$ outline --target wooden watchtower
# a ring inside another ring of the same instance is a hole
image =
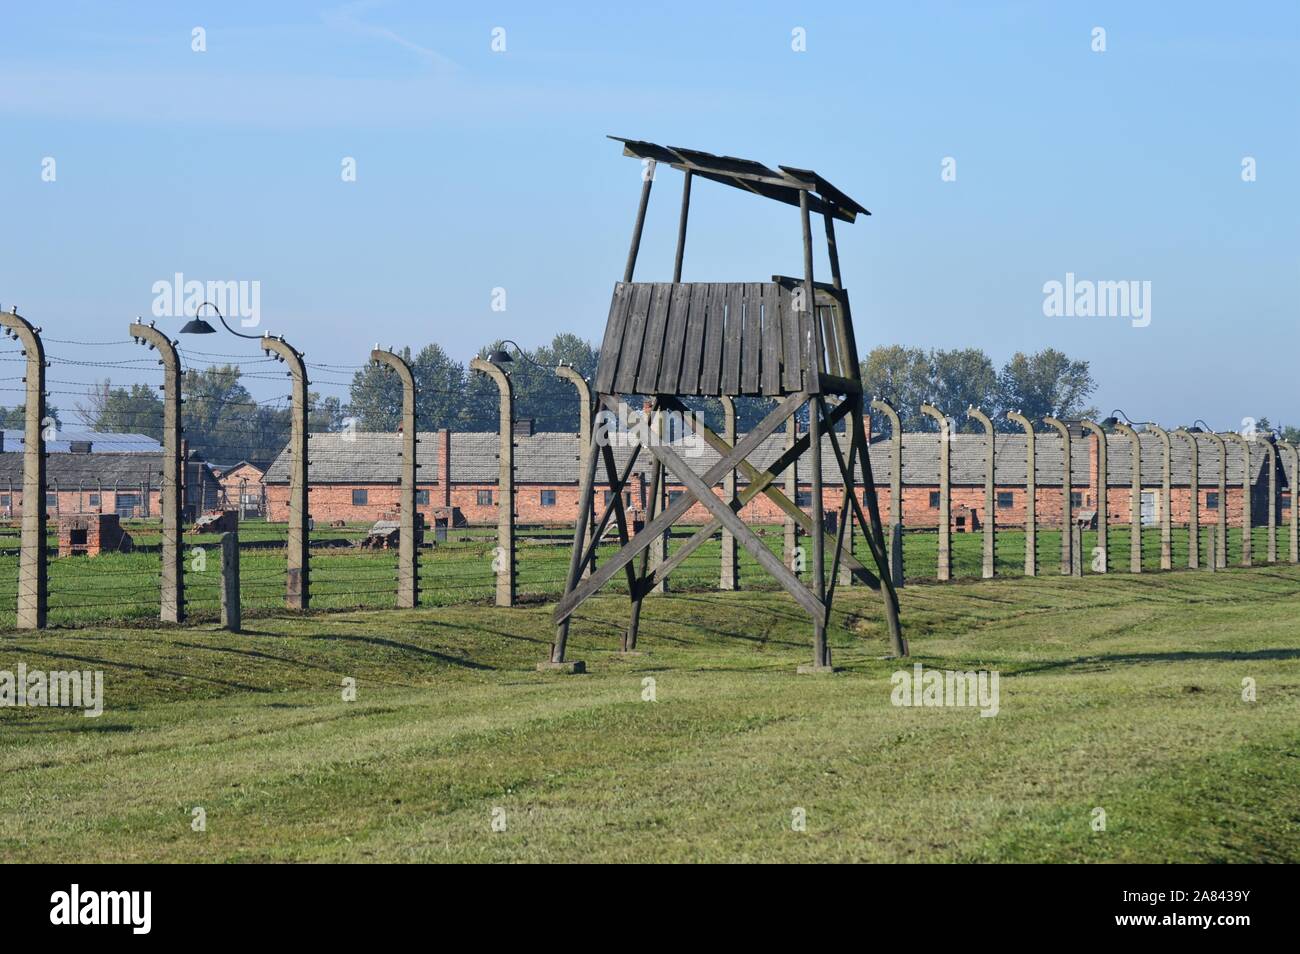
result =
[[[719,454],[720,460],[699,476],[667,442],[646,441],[634,448],[619,469],[604,427],[595,427],[580,490],[578,518],[565,594],[553,614],[558,628],[549,659],[538,667],[581,670],[582,663],[565,661],[569,621],[575,609],[617,573],[625,573],[633,606],[622,649],[635,649],[642,600],[697,548],[725,528],[810,615],[813,625],[813,663],[800,671],[830,671],[832,661],[825,634],[841,560],[866,584],[881,591],[894,654],[905,654],[869,458],[858,356],[846,289],[842,285],[833,223],[871,213],[813,171],[783,166],[776,171],[761,163],[611,136],[624,145],[624,154],[644,163],[643,185],[623,280],[615,285],[595,378],[597,409],[618,415],[620,402],[633,394],[651,398],[655,413],[676,412]],[[692,183],[696,176],[800,208],[803,244],[803,279],[775,276],[767,282],[680,282]],[[685,173],[673,281],[658,283],[632,281],[656,166],[662,163]],[[812,538],[808,585],[782,563],[739,516],[740,507],[761,493],[771,499]],[[687,396],[773,398],[776,407],[734,445],[704,426],[682,401]],[[641,531],[629,537],[622,492],[642,451],[652,456],[655,500],[667,478],[682,483],[689,492],[654,512]],[[698,500],[713,518],[656,566],[649,566],[648,550]],[[746,459],[806,404],[808,430],[767,469],[761,471]],[[823,512],[822,440],[830,442],[844,503],[835,534],[826,533]],[[809,515],[776,486],[777,475],[807,454],[812,488]],[[811,215],[823,218],[832,282],[814,281]],[[611,520],[616,523],[621,549],[582,579]],[[589,534],[596,469],[603,466],[611,493],[593,534]],[[733,505],[719,499],[712,488],[734,469],[749,481]],[[856,521],[868,543],[875,571],[856,559],[844,540]],[[854,462],[865,482],[866,515],[854,491]],[[838,434],[835,426],[848,417],[847,431]],[[825,563],[828,544],[833,558],[829,574]]]

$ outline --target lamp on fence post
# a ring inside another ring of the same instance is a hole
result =
[[[951,448],[951,425],[946,416],[934,406],[924,402],[920,407],[921,411],[939,423],[939,458],[938,462],[939,498],[939,528],[937,563],[937,580],[942,581],[951,580],[952,571],[951,544],[950,452]]]
[[[1200,487],[1199,480],[1199,449],[1195,433],[1181,428],[1172,432],[1174,436],[1182,437],[1188,441],[1190,454],[1190,494],[1188,524],[1189,541],[1188,546],[1188,569],[1199,569],[1199,551],[1200,547],[1199,534]]]
[[[1292,466],[1287,477],[1289,499],[1289,561],[1294,564],[1300,561],[1300,501],[1297,497],[1296,487],[1300,462],[1300,454],[1295,445],[1287,441],[1279,439],[1277,443],[1282,450],[1284,462],[1288,457]]]
[[[418,551],[417,528],[416,489],[419,465],[417,459],[418,434],[415,397],[415,382],[411,367],[403,357],[390,350],[380,350],[376,344],[370,356],[375,366],[385,366],[400,379],[403,395],[401,424],[402,432],[402,456],[399,523],[399,559],[397,597],[397,608],[416,608],[419,602]]]
[[[1073,554],[1072,545],[1072,453],[1071,438],[1067,425],[1057,418],[1049,416],[1043,418],[1043,422],[1057,431],[1061,437],[1063,469],[1062,474],[1062,514],[1061,571],[1062,575],[1070,575],[1072,571]]]
[[[889,419],[892,429],[890,479],[890,550],[889,557],[892,580],[895,588],[902,587],[905,581],[902,536],[904,518],[902,480],[902,456],[903,434],[900,417],[890,402],[882,398],[872,398],[870,405],[872,409],[879,411]],[[869,453],[869,448],[865,448],[863,453]]]
[[[183,334],[211,334],[217,331],[200,315],[204,308],[211,308],[227,331],[239,337],[258,341],[266,354],[274,356],[289,367],[289,373],[293,380],[290,449],[290,477],[286,588],[286,606],[291,609],[308,609],[310,604],[309,509],[308,505],[309,471],[307,408],[309,384],[303,355],[280,337],[246,334],[231,328],[215,305],[204,301],[196,310],[195,317],[179,330]]]
[[[1025,507],[1026,513],[1024,574],[1030,577],[1037,576],[1036,529],[1036,475],[1035,432],[1032,424],[1026,416],[1017,411],[1008,411],[1006,415],[1009,420],[1020,424],[1026,434],[1026,494]]]
[[[1223,434],[1224,438],[1237,444],[1242,451],[1242,493],[1241,566],[1248,567],[1252,565],[1252,511],[1250,441],[1239,433],[1230,431]],[[1221,507],[1226,502],[1221,499]]]
[[[1091,433],[1097,441],[1097,554],[1100,558],[1099,572],[1104,573],[1108,572],[1108,444],[1106,432],[1097,423],[1081,419],[1080,426]]]
[[[1214,552],[1212,556],[1213,565],[1219,568],[1227,567],[1227,519],[1226,510],[1227,478],[1227,449],[1225,439],[1212,429],[1202,419],[1197,419],[1190,430],[1194,433],[1205,433],[1208,438],[1216,444],[1219,452],[1219,475],[1217,495],[1217,510],[1216,519],[1217,531]]]
[[[175,342],[151,323],[147,325],[138,318],[127,329],[135,342],[157,350],[164,370],[163,397],[163,459],[161,512],[162,528],[161,553],[161,587],[160,620],[179,624],[185,617],[183,555],[180,539],[182,516],[181,484],[183,463],[181,452],[181,368]]]
[[[495,602],[497,606],[509,607],[514,605],[516,593],[516,561],[514,523],[514,492],[513,435],[514,404],[513,389],[510,377],[500,365],[512,360],[502,347],[493,352],[491,361],[476,357],[470,363],[471,370],[485,375],[493,380],[499,391],[499,465],[498,488],[498,540],[493,562],[496,573],[496,587]]]
[[[984,426],[986,434],[985,505],[983,536],[983,552],[982,575],[986,580],[995,577],[996,533],[995,513],[996,509],[995,468],[996,439],[992,420],[981,410],[976,408],[972,405],[967,408],[967,417],[978,421]]]
[[[1137,432],[1127,423],[1120,422],[1119,417],[1129,418],[1120,410],[1116,409],[1111,415],[1102,422],[1103,426],[1112,427],[1129,438],[1131,450],[1130,548],[1130,571],[1134,573],[1142,573],[1141,472],[1141,457],[1140,440]]]
[[[18,341],[26,358],[24,424],[23,501],[20,542],[20,559],[16,613],[16,629],[42,629],[46,626],[48,589],[46,539],[47,526],[46,499],[46,462],[44,433],[46,409],[45,378],[46,361],[39,330],[17,314],[16,305],[8,312],[0,311],[0,325],[8,336]]]

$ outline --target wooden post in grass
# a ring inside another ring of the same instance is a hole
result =
[[[982,410],[969,406],[966,415],[980,422],[985,429],[985,492],[982,575],[986,580],[995,577],[996,529],[995,463],[996,451],[996,438],[992,421]]]
[[[1184,429],[1178,429],[1171,433],[1188,441],[1190,457],[1190,491],[1188,525],[1189,544],[1188,557],[1188,569],[1199,569],[1199,553],[1200,549],[1199,526],[1200,493],[1199,472],[1199,446],[1195,435]]]
[[[260,341],[263,351],[274,355],[288,366],[292,382],[292,417],[290,441],[290,476],[286,590],[286,606],[291,609],[307,610],[310,605],[309,497],[308,432],[307,414],[308,406],[308,378],[303,355],[283,339],[266,335]]]
[[[240,557],[238,535],[233,532],[225,532],[220,536],[221,552],[221,624],[223,628],[236,633],[241,631],[240,580]]]
[[[371,361],[377,366],[385,366],[399,377],[403,392],[401,425],[402,451],[399,498],[399,541],[397,595],[397,608],[408,609],[418,607],[419,596],[416,487],[418,468],[417,453],[418,437],[416,411],[415,384],[412,369],[405,359],[391,351],[375,348],[371,353]]]
[[[739,589],[738,570],[738,559],[739,547],[734,535],[724,528],[721,532],[721,556],[719,589],[726,591]],[[719,397],[724,413],[723,439],[729,444],[734,446],[737,438],[737,423],[734,397],[723,395]],[[723,479],[723,499],[726,504],[734,506],[737,499],[736,470],[728,470]],[[689,184],[689,173],[686,180]]]
[[[514,404],[512,383],[509,376],[498,366],[482,358],[476,357],[469,364],[472,370],[486,375],[496,383],[499,391],[499,467],[498,490],[498,537],[494,560],[496,571],[495,605],[503,607],[514,606],[516,594],[516,549],[514,527],[514,503],[513,424]]]
[[[44,432],[46,409],[45,374],[46,363],[39,330],[17,314],[16,305],[8,312],[0,311],[0,326],[21,345],[25,360],[23,492],[16,619],[17,629],[41,629],[46,626],[48,590],[46,539],[47,514],[46,507],[46,461]]]
[[[1007,411],[1007,418],[1019,424],[1024,430],[1026,438],[1025,543],[1024,574],[1030,577],[1037,576],[1036,532],[1037,528],[1036,513],[1036,476],[1035,433],[1032,424],[1027,417],[1016,411]]]

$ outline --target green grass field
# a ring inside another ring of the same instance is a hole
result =
[[[137,545],[155,550],[49,559],[49,623],[58,626],[156,620],[159,606],[159,524],[133,521],[126,526]],[[318,527],[312,534],[312,606],[319,609],[384,608],[394,606],[398,572],[396,551],[371,551],[355,546],[370,524],[341,527]],[[447,540],[421,552],[421,606],[436,607],[493,600],[495,528],[475,527],[452,532]],[[241,591],[245,614],[273,612],[284,606],[286,525],[249,522],[241,526]],[[562,593],[570,560],[571,529],[524,528],[517,536],[517,592],[522,601],[556,599]],[[216,535],[184,536],[187,611],[192,620],[213,620],[219,617],[219,549]],[[672,585],[680,590],[703,591],[717,589],[721,545],[716,537],[689,557],[673,574]],[[18,581],[17,530],[0,531],[0,629],[13,628]],[[912,581],[934,580],[936,573],[937,533],[920,531],[904,534],[905,576]],[[982,534],[953,535],[953,574],[956,579],[981,577]],[[1024,533],[1008,529],[998,533],[996,568],[998,575],[1021,576],[1024,570]],[[1040,574],[1058,573],[1060,568],[1060,532],[1041,528],[1036,541]],[[1129,571],[1129,531],[1126,525],[1111,528],[1108,550],[1112,571]],[[1149,528],[1142,535],[1144,569],[1160,568],[1159,529]],[[775,585],[747,553],[741,552],[741,575],[753,586],[772,589]],[[1176,527],[1172,539],[1173,567],[1186,567],[1188,533]],[[759,526],[758,530],[773,553],[782,554],[783,532],[781,526]],[[1263,563],[1267,554],[1267,530],[1257,527],[1252,534],[1254,560]],[[1229,532],[1228,563],[1240,563],[1241,533],[1235,528]],[[1089,574],[1097,535],[1090,531],[1083,536],[1084,572]],[[1285,527],[1278,530],[1279,559],[1288,559]],[[627,592],[621,573],[607,584],[611,592]],[[616,542],[604,542],[599,555],[603,560],[618,550]],[[676,530],[672,546],[677,546],[692,532],[686,527]],[[1208,553],[1208,530],[1201,530],[1202,563]],[[865,557],[865,546],[859,539],[858,553]],[[50,534],[50,546],[57,547],[57,536]]]
[[[0,857],[7,861],[1051,861],[1300,861],[1300,643],[1300,568],[1275,568],[911,585],[901,595],[914,660],[930,667],[997,670],[1001,677],[1000,713],[984,719],[974,709],[894,707],[877,599],[860,587],[841,594],[831,636],[840,674],[799,677],[793,668],[810,657],[809,626],[786,595],[772,592],[676,593],[647,600],[640,657],[614,653],[627,604],[614,593],[584,604],[574,626],[572,653],[592,669],[585,677],[535,673],[552,632],[547,605],[262,615],[237,637],[206,626],[60,629],[0,636],[0,668],[97,668],[105,673],[105,714],[96,720],[68,710],[0,708]],[[1243,678],[1257,683],[1257,702],[1242,701]],[[343,679],[356,679],[356,701],[342,701]],[[191,830],[193,808],[206,812],[206,831]],[[806,831],[791,830],[795,809],[806,812]],[[1106,812],[1106,830],[1092,830],[1097,807]],[[658,701],[642,701],[650,677]]]

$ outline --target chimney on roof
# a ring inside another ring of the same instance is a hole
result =
[[[515,436],[533,436],[535,432],[535,419],[531,418],[521,418],[514,421],[514,428]]]
[[[70,452],[74,454],[90,454],[92,449],[92,442],[83,440],[75,440],[70,442],[69,447]]]

